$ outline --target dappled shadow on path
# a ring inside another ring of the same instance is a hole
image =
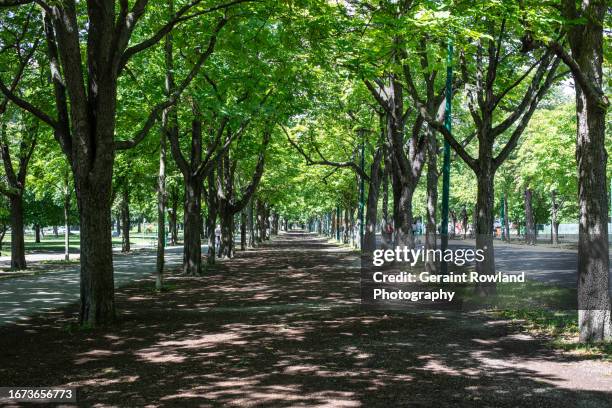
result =
[[[135,406],[211,406],[244,405],[279,407],[298,406],[556,406],[609,406],[612,394],[611,366],[547,350],[538,341],[517,332],[506,322],[495,321],[478,314],[377,312],[362,310],[359,304],[359,262],[356,255],[310,235],[293,233],[225,262],[200,278],[173,277],[168,280],[172,290],[159,295],[151,290],[151,282],[135,284],[119,291],[117,299],[121,322],[114,328],[86,331],[66,329],[77,308],[70,307],[50,316],[34,319],[19,326],[0,327],[0,385],[39,386],[73,385],[80,388],[79,399],[82,405],[100,403]]]

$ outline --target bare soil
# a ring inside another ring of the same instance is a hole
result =
[[[518,326],[480,314],[440,312],[372,312],[359,307],[359,262],[355,254],[308,234],[288,233],[254,250],[243,252],[197,278],[170,276],[168,292],[155,293],[152,279],[119,289],[116,298],[120,321],[114,327],[84,330],[75,327],[77,305],[33,318],[18,325],[0,326],[0,386],[78,386],[78,406],[149,406],[153,407],[242,406],[290,407],[299,406],[366,407],[612,407],[612,364],[549,349],[543,339],[536,339],[522,332]]]

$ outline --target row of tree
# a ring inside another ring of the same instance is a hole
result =
[[[486,251],[486,261],[476,266],[481,274],[495,273],[491,228],[495,215],[495,187],[509,193],[517,169],[536,183],[546,177],[537,167],[528,172],[526,161],[545,163],[546,151],[516,149],[531,120],[538,117],[542,102],[551,90],[571,77],[575,85],[577,190],[580,221],[578,278],[581,340],[599,340],[610,335],[610,301],[608,293],[608,211],[605,145],[605,119],[608,103],[603,87],[605,1],[540,3],[533,1],[423,1],[419,0],[326,2],[310,0],[284,2],[239,0],[154,2],[145,0],[107,2],[1,0],[3,29],[0,47],[3,136],[3,161],[5,165],[5,192],[18,214],[29,162],[41,139],[54,139],[65,160],[76,193],[81,239],[81,321],[90,324],[108,324],[114,317],[111,215],[112,202],[120,196],[123,218],[129,219],[129,202],[133,186],[156,177],[158,232],[158,285],[162,284],[165,221],[169,206],[175,224],[179,212],[168,181],[173,179],[183,192],[184,274],[202,273],[201,231],[209,233],[209,260],[233,256],[235,218],[247,230],[254,211],[261,225],[274,213],[288,220],[305,220],[342,209],[347,214],[362,210],[365,218],[363,248],[367,252],[374,248],[379,202],[385,223],[392,219],[396,244],[414,246],[412,226],[422,185],[428,248],[437,246],[439,159],[445,141],[475,180],[474,207],[477,247]],[[217,219],[222,228],[221,254],[214,254]],[[456,107],[452,122],[443,123],[444,113],[452,105]],[[484,295],[495,291],[494,284],[478,288]],[[356,201],[360,190],[367,194],[366,204]],[[558,192],[570,185],[559,181]],[[306,165],[294,164],[300,156]]]

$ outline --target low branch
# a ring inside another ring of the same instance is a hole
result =
[[[427,123],[436,130],[440,132],[449,144],[462,159],[474,172],[478,172],[478,165],[476,160],[470,156],[462,145],[455,139],[450,131],[446,128],[442,122],[438,121],[429,114],[425,106],[421,104],[417,103],[417,107],[420,114]]]
[[[30,4],[34,2],[34,0],[0,0],[0,7],[10,7],[23,5]]]
[[[185,14],[191,9],[198,4],[202,2],[202,0],[194,0],[194,1],[183,7],[175,14],[174,18],[163,26],[154,34],[145,40],[126,49],[122,55],[119,64],[119,72],[123,69],[131,57],[138,53],[147,49],[157,44],[165,36],[173,30],[175,26],[182,22],[189,20],[193,18],[219,10],[228,8],[241,3],[253,1],[254,0],[235,0],[219,5],[210,7],[200,11],[190,14]]]
[[[283,125],[280,126],[286,136],[289,142],[304,158],[307,166],[315,165],[319,165],[330,166],[340,168],[350,168],[366,181],[370,181],[369,176],[355,163],[351,161],[340,162],[336,162],[330,161],[322,157],[321,156],[321,160],[314,160],[308,156],[308,155],[291,137]]]
[[[547,44],[547,47],[555,53],[568,67],[572,73],[574,79],[586,95],[589,98],[595,100],[598,105],[606,111],[609,106],[609,101],[603,90],[599,87],[595,85],[589,80],[573,57],[572,57],[558,41],[552,41]]]
[[[494,158],[493,163],[495,168],[498,168],[507,158],[511,152],[516,146],[520,137],[527,126],[539,102],[552,85],[556,77],[556,71],[560,63],[560,58],[555,58],[543,84],[539,88],[530,103],[529,107],[521,119],[521,120],[513,132],[509,140],[497,157]]]
[[[168,99],[160,103],[153,108],[143,126],[131,140],[119,141],[115,141],[115,150],[123,150],[131,148],[137,145],[144,139],[163,111],[176,103],[182,93],[196,76],[202,66],[213,52],[216,42],[218,33],[228,21],[226,18],[222,18],[217,25],[210,39],[207,50],[201,55],[196,63],[192,68],[189,74],[171,95]]]

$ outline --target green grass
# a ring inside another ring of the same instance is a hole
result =
[[[598,343],[579,343],[578,338],[579,332],[577,311],[556,312],[548,310],[532,310],[519,309],[515,310],[497,310],[490,313],[497,317],[511,320],[533,334],[547,337],[551,347],[586,356],[601,358],[608,361],[612,361],[612,342]]]
[[[58,237],[51,235],[42,236],[40,244],[35,242],[35,236],[27,234],[25,237],[25,242],[26,254],[47,252],[54,253],[64,253],[64,237],[61,233]],[[156,241],[157,235],[153,233],[141,233],[131,232],[130,241],[131,245],[153,245]],[[78,253],[80,250],[79,235],[70,235],[70,253]],[[3,241],[3,248],[2,255],[10,255],[10,248],[11,236],[9,232],[5,237]],[[120,247],[122,243],[121,237],[113,237],[112,241],[114,247]]]
[[[487,306],[492,309],[528,310],[533,309],[537,310],[541,309],[546,310],[570,310],[575,309],[577,294],[576,289],[538,281],[526,279],[525,283],[497,283],[497,294],[490,296],[482,297],[476,294],[473,285],[463,285],[461,293],[463,301],[470,305],[481,306]]]

